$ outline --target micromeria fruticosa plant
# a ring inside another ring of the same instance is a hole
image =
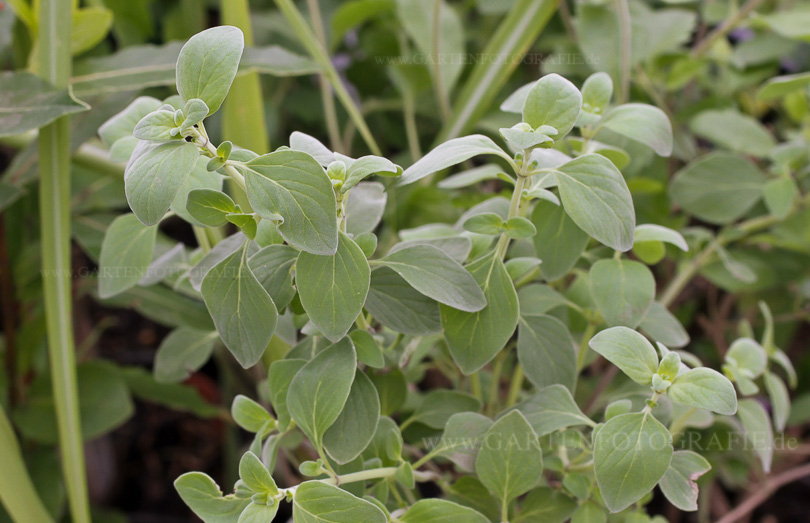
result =
[[[655,224],[636,225],[632,196],[619,169],[628,162],[627,153],[593,138],[604,129],[646,145],[663,157],[672,151],[672,131],[665,113],[648,104],[611,105],[613,86],[608,74],[594,73],[580,89],[559,75],[549,74],[513,93],[500,108],[521,115],[520,123],[500,130],[509,152],[484,135],[464,136],[441,144],[405,170],[381,156],[351,158],[332,151],[307,134],[292,133],[289,146],[261,156],[230,142],[212,143],[204,125],[227,96],[243,50],[242,32],[226,25],[201,32],[187,41],[177,60],[177,95],[163,101],[141,96],[99,129],[115,160],[126,161],[125,191],[132,213],[118,217],[108,229],[100,252],[99,295],[106,299],[144,282],[167,281],[180,293],[203,298],[217,332],[178,328],[162,344],[155,363],[157,378],[178,380],[202,366],[220,341],[243,367],[261,367],[260,402],[241,395],[232,402],[233,421],[256,437],[239,462],[239,481],[227,495],[203,472],[187,472],[174,483],[182,499],[204,521],[270,522],[284,501],[292,503],[294,521],[396,522],[457,521],[605,521],[611,512],[628,521],[649,521],[644,508],[656,486],[673,505],[684,510],[697,510],[697,479],[711,468],[707,460],[691,449],[675,450],[674,442],[687,426],[709,426],[716,415],[772,438],[768,415],[753,399],[739,401],[732,381],[686,352],[667,349],[685,345],[683,328],[662,302],[655,301],[656,282],[648,266],[662,259],[665,243],[686,251],[689,245],[678,232]],[[494,179],[511,188],[511,198],[492,197],[469,209],[456,224],[433,224],[399,232],[400,242],[378,247],[376,235],[389,191],[481,156],[497,160],[443,179],[438,186],[451,190]],[[748,333],[730,347],[723,370],[746,395],[756,392],[758,379],[775,388],[768,361],[793,369],[774,344],[771,321],[761,344]],[[600,355],[629,377],[623,398],[588,416],[575,400],[579,374]],[[159,223],[174,215],[191,224],[200,246],[187,259],[172,249],[155,256]],[[420,380],[428,360],[456,386],[409,397],[407,386]],[[302,482],[280,489],[273,476],[279,455],[298,464]],[[421,499],[417,483],[430,482],[444,494]],[[766,470],[771,456],[764,446],[758,452]],[[222,232],[229,223],[240,231],[225,238]],[[571,281],[564,294],[554,282]],[[232,197],[222,189],[227,178]]]

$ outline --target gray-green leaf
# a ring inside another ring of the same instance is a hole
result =
[[[675,402],[712,411],[724,415],[733,415],[737,410],[737,401],[736,392],[731,382],[721,374],[711,369],[702,367],[689,370],[678,375],[667,391],[667,395]]]
[[[217,332],[204,331],[186,327],[181,327],[171,332],[161,343],[155,356],[154,365],[154,376],[156,381],[164,383],[179,382],[185,380],[193,372],[200,368],[209,358],[213,349],[217,336]]]
[[[457,309],[470,312],[481,310],[487,303],[482,291],[470,273],[456,261],[434,246],[428,245],[413,245],[396,251],[382,259],[380,263],[392,269],[405,279],[413,288],[436,301]]]
[[[389,520],[382,511],[373,503],[357,497],[337,487],[318,481],[308,481],[299,485],[296,490],[293,501],[293,518],[296,523],[385,523]]]
[[[180,496],[183,500],[195,514],[207,523],[232,523],[238,519],[239,515],[250,502],[250,499],[237,498],[232,495],[224,496],[219,487],[209,476],[201,472],[190,472],[182,475],[175,480],[174,485]]]
[[[347,236],[341,233],[336,254],[330,255],[320,255],[303,252],[299,255],[296,267],[296,282],[301,302],[310,319],[321,332],[332,341],[337,341],[346,334],[362,310],[370,285],[370,269],[366,258],[359,246]]]
[[[589,276],[591,295],[597,307],[608,325],[613,326],[621,325],[634,328],[641,323],[654,300],[655,294],[655,280],[649,268],[643,264],[633,260],[602,259],[595,263],[590,269]]]
[[[534,84],[528,92],[523,107],[523,120],[537,130],[542,124],[554,127],[558,134],[553,138],[558,139],[566,135],[573,127],[579,115],[582,104],[582,94],[571,82],[559,75],[554,73],[544,76]]]
[[[592,426],[596,424],[584,414],[577,405],[569,389],[562,385],[556,384],[544,388],[536,392],[533,396],[516,406],[525,416],[537,434],[541,437],[558,430],[573,426],[587,425]]]
[[[664,112],[659,108],[645,104],[633,103],[619,106],[612,109],[605,114],[599,125],[650,147],[660,156],[668,156],[672,153],[673,143],[673,136],[670,121]]]
[[[518,341],[518,358],[524,369],[526,376],[537,389],[556,384],[561,384],[572,390],[576,377],[576,357],[573,340],[565,324],[550,315],[523,316],[519,322]]]
[[[450,523],[454,522],[475,523],[487,523],[490,521],[479,512],[471,508],[463,506],[453,502],[441,499],[423,499],[418,501],[413,505],[401,516],[398,519],[404,523]]]
[[[340,464],[345,464],[353,460],[363,452],[370,442],[374,435],[380,414],[380,403],[377,391],[370,379],[361,371],[357,370],[345,405],[340,415],[325,433],[323,442],[325,449],[330,456]]]
[[[648,412],[639,412],[620,415],[612,418],[597,430],[594,439],[594,471],[603,499],[611,512],[619,512],[637,501],[656,485],[668,469],[673,454],[672,437],[667,428]]]
[[[543,462],[541,449],[535,432],[522,413],[517,410],[513,410],[495,422],[484,435],[484,444],[478,454],[475,466],[477,475],[490,492],[498,498],[503,506],[507,505],[511,500],[536,486],[542,475]]]
[[[194,167],[198,154],[197,146],[184,141],[176,142],[159,143],[141,142],[133,153],[125,169],[124,177],[126,197],[130,207],[141,222],[147,225],[153,225],[159,222],[169,208],[178,191]]]
[[[400,181],[402,185],[412,183],[429,175],[465,161],[475,156],[486,154],[493,154],[501,157],[512,163],[511,157],[499,147],[489,138],[483,135],[477,134],[449,140],[438,146],[404,171]]]
[[[611,161],[599,154],[585,154],[557,168],[560,195],[565,210],[578,227],[600,242],[616,250],[626,251],[632,248],[635,225],[635,214],[631,194],[622,175]]]
[[[152,260],[158,227],[143,225],[134,214],[125,214],[116,218],[107,229],[102,243],[99,261],[99,298],[106,299],[135,286],[145,274]]]
[[[0,136],[6,136],[25,133],[30,130],[39,128],[64,115],[87,110],[89,106],[74,99],[67,89],[58,89],[44,80],[32,74],[25,72],[1,72],[0,77]]]
[[[659,487],[668,500],[679,509],[686,511],[697,511],[698,487],[696,483],[698,478],[710,470],[711,466],[707,460],[695,452],[687,450],[679,450],[674,453],[669,467],[659,483]]]
[[[244,47],[244,38],[241,30],[231,26],[220,26],[205,30],[191,37],[183,46],[177,59],[176,74],[177,89],[182,98],[187,101],[195,98],[203,100],[209,107],[209,115],[217,111],[227,95],[237,71]]]
[[[478,370],[491,360],[504,346],[514,332],[519,316],[519,308],[517,296],[513,283],[501,260],[497,256],[489,255],[469,265],[469,270],[483,290],[487,305],[478,312],[466,312],[443,305],[440,306],[442,324],[451,355],[464,374],[470,374]]]
[[[321,166],[308,154],[291,150],[281,150],[258,157],[246,163],[247,172],[246,179],[248,196],[252,207],[260,215],[271,219],[276,215],[281,215],[284,220],[278,227],[280,233],[289,244],[312,254],[334,254],[337,247],[336,201],[330,180]]]
[[[604,357],[637,383],[644,385],[649,384],[658,367],[658,357],[655,349],[645,337],[630,328],[619,326],[601,331],[589,341],[590,348]]]
[[[568,216],[561,206],[541,199],[537,204],[532,214],[531,219],[537,229],[537,233],[533,240],[537,256],[542,260],[541,271],[545,281],[554,281],[566,275],[578,260],[589,240],[588,235],[579,228]]]
[[[356,359],[354,348],[350,340],[346,338],[320,352],[299,370],[290,384],[286,401],[290,415],[317,447],[321,446],[324,433],[338,418],[349,396],[355,375]]]
[[[246,368],[252,366],[261,358],[275,331],[278,315],[277,310],[270,296],[253,274],[247,263],[245,247],[231,254],[211,269],[202,281],[201,291],[203,298],[223,342],[242,366]]]

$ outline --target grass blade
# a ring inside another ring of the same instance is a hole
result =
[[[13,521],[23,521],[52,522],[52,518],[45,508],[33,485],[22,458],[18,442],[11,424],[7,417],[4,409],[0,406],[0,462],[4,465],[0,471],[0,500],[10,515]]]
[[[494,99],[519,63],[518,57],[522,57],[534,42],[555,11],[560,0],[518,0],[498,28],[494,36],[481,55],[488,58],[479,62],[471,73],[459,94],[450,118],[446,122],[437,139],[437,144],[456,137],[470,130],[472,126],[490,107]]]
[[[59,442],[63,473],[72,519],[76,523],[89,523],[90,517],[76,378],[74,338],[72,322],[71,268],[70,249],[70,136],[69,117],[63,117],[40,129],[39,140],[40,178],[39,199],[41,236],[42,272],[50,366],[59,433]],[[72,3],[61,0],[41,0],[39,16],[39,75],[58,87],[67,87],[70,78],[71,62],[70,48]]]

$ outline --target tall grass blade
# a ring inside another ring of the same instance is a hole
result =
[[[50,366],[59,433],[59,442],[63,473],[73,523],[89,523],[90,517],[75,367],[75,356],[72,312],[70,241],[70,130],[68,117],[63,117],[39,130],[39,156],[40,174],[39,197],[41,236],[42,272]],[[39,4],[39,75],[58,87],[67,87],[71,70],[70,40],[72,3],[64,0],[42,0]]]

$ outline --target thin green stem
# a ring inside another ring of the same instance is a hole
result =
[[[489,395],[486,407],[487,414],[495,414],[497,411],[497,407],[499,398],[501,373],[502,373],[505,360],[509,352],[509,345],[507,348],[499,352],[495,360],[492,374]]]
[[[529,178],[521,173],[516,173],[517,177],[510,203],[507,219],[511,219],[520,215],[522,195],[524,189]],[[510,237],[504,231],[500,236],[496,248],[496,254],[502,261],[505,256],[510,242]],[[528,159],[526,159],[524,165],[528,163]]]
[[[506,408],[510,408],[516,404],[519,398],[524,379],[524,372],[521,364],[517,360],[516,362],[511,381],[506,403]]]
[[[483,389],[482,388],[480,373],[477,371],[470,375],[470,380],[471,394],[475,397],[483,403],[484,403]]]
[[[324,110],[324,114],[331,147],[334,151],[346,152],[341,138],[336,109],[332,89],[330,85],[328,77],[323,72],[318,75],[321,98]],[[307,7],[314,33],[321,47],[326,49],[326,36],[324,28],[318,0],[307,0]]]
[[[70,123],[68,117],[63,117],[40,130],[39,139],[40,181],[39,195],[43,289],[52,386],[59,434],[59,444],[64,478],[72,520],[76,523],[88,523],[90,516],[75,364],[75,354],[72,310],[70,239]],[[71,26],[71,3],[63,0],[42,0],[39,5],[39,74],[57,87],[66,87],[70,78],[71,64],[70,46]]]
[[[632,51],[632,22],[629,7],[628,0],[615,0],[620,39],[619,44],[619,89],[617,97],[617,103],[620,104],[626,103],[629,97]]]
[[[445,122],[450,114],[451,109],[441,72],[442,72],[441,55],[441,20],[443,0],[434,0],[432,16],[432,46],[431,50],[432,58],[432,73],[435,93],[442,118]]]
[[[588,344],[596,329],[595,322],[589,321],[582,336],[577,355],[577,370],[578,372],[582,370],[584,366],[588,350]]]
[[[291,0],[276,0],[276,4],[310,55],[321,68],[324,74],[329,80],[336,95],[357,127],[360,133],[373,155],[382,155],[381,151],[368,126],[361,112],[346,89],[326,50],[320,43],[302,15]]]
[[[0,501],[14,521],[25,522],[39,522],[48,523],[54,521],[46,509],[35,489],[24,463],[16,436],[4,409],[0,405],[0,463],[4,464],[0,470]]]

